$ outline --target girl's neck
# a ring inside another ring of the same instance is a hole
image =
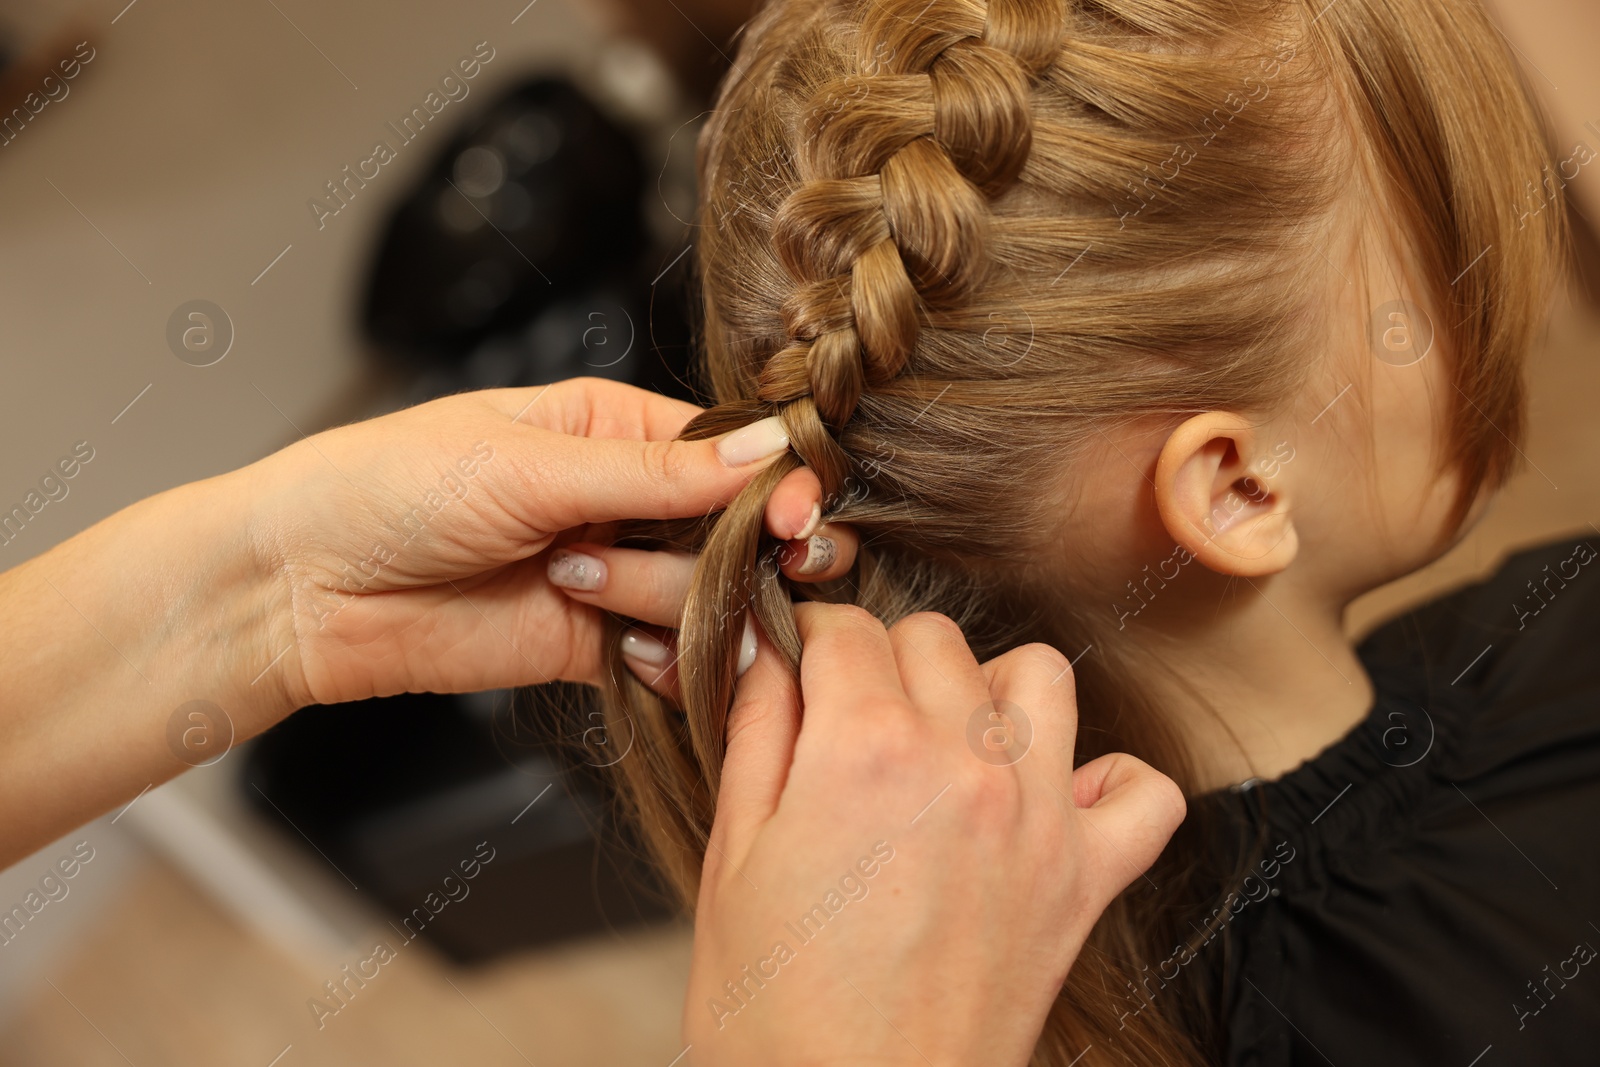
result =
[[[1303,594],[1290,583],[1268,579],[1225,581],[1221,593],[1149,621],[1160,630],[1169,672],[1178,679],[1158,690],[1189,742],[1201,791],[1219,789],[1251,778],[1276,779],[1317,755],[1367,717],[1374,698],[1373,686],[1342,626],[1343,605]]]

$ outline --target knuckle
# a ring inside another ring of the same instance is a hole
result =
[[[932,640],[965,642],[965,636],[961,629],[949,616],[935,612],[918,612],[900,619],[891,630],[907,638],[926,638]]]
[[[1175,828],[1183,822],[1187,815],[1187,801],[1181,789],[1174,780],[1153,768],[1145,767],[1149,777],[1148,789],[1150,789],[1152,806],[1163,813],[1162,825]]]
[[[1182,823],[1187,814],[1187,802],[1182,790],[1172,778],[1140,759],[1127,753],[1115,753],[1116,765],[1110,774],[1123,776],[1124,784],[1136,798],[1153,823],[1169,833]]]
[[[1020,667],[1027,673],[1034,673],[1064,682],[1069,682],[1072,678],[1072,669],[1071,662],[1065,654],[1051,645],[1037,642],[1018,647],[1013,653],[1018,659]]]
[[[644,472],[650,480],[661,483],[676,483],[688,470],[688,459],[681,441],[646,441],[644,445],[642,456]]]
[[[596,399],[612,389],[616,383],[599,377],[586,375],[561,380],[549,386],[549,398],[575,414],[593,409]]]
[[[589,427],[589,418],[585,401],[588,383],[581,379],[566,379],[552,384],[537,395],[539,403],[532,406],[534,410],[519,414],[519,421],[524,419],[567,433],[585,433]]]
[[[884,715],[885,721],[874,723],[843,741],[845,759],[862,775],[885,780],[899,780],[923,763],[926,746],[909,714]]]
[[[878,628],[882,628],[882,624],[871,612],[857,605],[848,604],[824,605],[825,610],[841,619],[850,623]]]
[[[637,614],[663,619],[677,619],[683,606],[677,601],[675,585],[659,561],[652,560],[638,570],[632,592],[635,601],[633,606]]]
[[[541,395],[541,399],[548,399],[554,405],[561,405],[570,400],[576,395],[580,395],[586,390],[587,382],[582,378],[570,378],[560,380],[550,385]]]
[[[780,713],[770,702],[751,700],[736,700],[730,711],[725,727],[725,745],[732,747],[736,738],[742,733],[771,719]]]
[[[884,631],[883,623],[865,608],[850,604],[827,604],[814,602],[797,606],[797,617],[803,617],[808,624],[820,624],[830,629],[848,632]]]

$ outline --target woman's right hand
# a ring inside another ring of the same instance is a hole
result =
[[[932,613],[912,616],[887,629],[860,609],[804,603],[795,612],[803,644],[798,691],[779,656],[765,644],[741,684],[729,722],[726,761],[701,884],[684,1029],[694,1065],[1025,1064],[1065,978],[1091,928],[1111,900],[1153,863],[1186,813],[1183,797],[1172,781],[1131,756],[1114,753],[1073,768],[1076,710],[1070,664],[1043,644],[1021,647],[980,666],[952,621]]]

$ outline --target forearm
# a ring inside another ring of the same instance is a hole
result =
[[[254,541],[250,469],[178,488],[136,503],[0,577],[0,867],[208,757],[203,744],[226,745],[226,727],[210,736],[182,732],[196,723],[179,710],[190,701],[207,700],[226,712],[237,741],[261,731],[293,710],[282,681],[284,662],[267,670],[275,654],[293,643],[282,591],[265,547]]]

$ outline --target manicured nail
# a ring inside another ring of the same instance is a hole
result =
[[[837,557],[837,545],[831,538],[819,535],[812,535],[807,541],[805,558],[797,570],[798,575],[810,575],[820,573],[832,566]]]
[[[779,417],[771,416],[751,424],[731,433],[717,443],[716,450],[723,463],[731,467],[743,466],[775,455],[788,448],[789,438]]]
[[[553,553],[547,567],[547,575],[552,584],[565,589],[593,592],[598,591],[604,584],[606,573],[605,563],[596,557],[573,551],[562,549]]]
[[[747,612],[745,617],[743,634],[741,640],[740,653],[737,665],[736,676],[743,676],[757,659],[758,645],[752,613]]]
[[[623,635],[621,641],[621,650],[624,655],[655,667],[665,667],[671,658],[671,652],[663,643],[640,631],[629,628]]]
[[[809,518],[799,531],[794,534],[792,540],[805,540],[810,538],[821,524],[821,510],[820,503],[813,503]]]

